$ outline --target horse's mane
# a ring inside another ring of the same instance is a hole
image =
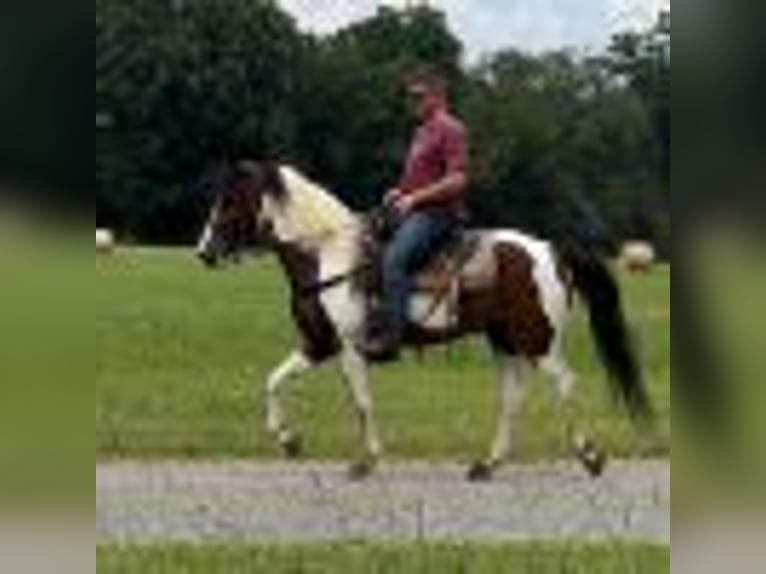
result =
[[[310,180],[293,167],[281,165],[280,172],[286,192],[285,197],[279,200],[274,209],[274,224],[278,235],[284,239],[301,242],[321,241],[331,237],[345,229],[353,228],[357,222],[356,215],[328,191]]]

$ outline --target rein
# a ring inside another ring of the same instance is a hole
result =
[[[366,262],[356,266],[345,272],[322,281],[298,287],[298,295],[302,298],[307,298],[316,296],[327,290],[352,280],[356,274],[368,268],[370,264]]]
[[[327,290],[342,284],[351,280],[359,273],[368,269],[374,264],[369,261],[365,261],[344,272],[321,281],[299,287],[298,292],[298,296],[302,298],[308,298],[316,296]],[[364,214],[363,219],[366,223],[367,227],[379,228],[381,221],[386,221],[389,216],[389,208],[385,206],[380,206]]]

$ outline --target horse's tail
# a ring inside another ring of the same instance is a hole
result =
[[[580,248],[564,248],[559,251],[567,267],[571,272],[575,288],[584,300],[588,309],[591,331],[594,338],[599,356],[608,373],[613,389],[622,397],[632,417],[648,420],[653,414],[641,367],[632,344],[623,308],[619,287],[604,258],[592,251]]]

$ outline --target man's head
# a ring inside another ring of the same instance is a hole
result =
[[[409,75],[406,79],[406,88],[408,96],[412,99],[415,110],[417,115],[420,120],[426,120],[430,118],[439,111],[447,108],[448,103],[446,85],[442,77],[434,71],[425,69],[420,69]]]

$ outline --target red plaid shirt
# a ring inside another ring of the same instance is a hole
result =
[[[405,194],[434,184],[450,174],[466,170],[468,166],[468,158],[466,130],[460,121],[445,111],[438,113],[419,127],[416,132],[410,148],[405,168],[398,187]],[[464,204],[462,193],[447,201],[447,205],[458,211],[462,211]]]

